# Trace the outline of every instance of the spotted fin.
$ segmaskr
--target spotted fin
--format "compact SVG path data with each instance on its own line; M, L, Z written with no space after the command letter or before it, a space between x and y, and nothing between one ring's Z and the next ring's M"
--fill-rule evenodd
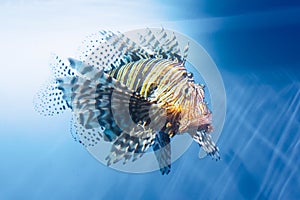
M60 57L55 54L52 54L50 58L50 65L52 76L52 77L56 78L69 77L73 77L77 75L76 70L70 66L69 60L66 60Z
M87 65L92 66L98 70L102 70L103 68L104 72L106 72L111 70L115 68L115 66L119 65L123 52L110 42L107 39L112 37L114 33L105 31L105 35L104 32L100 32L89 36L83 41L81 46L79 47L78 52L77 58L82 61Z
M77 120L77 116L74 115L71 120L71 122L70 131L74 140L80 143L86 147L89 147L97 145L97 144L103 137L103 133L104 129L103 127L97 128L88 129L84 127L84 126L80 124L78 118Z
M76 76L76 71L70 67L69 62L60 58L54 54L50 57L50 63L52 76L37 93L34 98L34 106L36 111L42 115L47 116L51 116L62 113L69 107L67 102L63 99L63 92L59 88L59 82L56 80L59 78L63 78L68 79Z
M170 138L167 133L162 132L158 132L156 135L154 144L153 145L153 149L160 168L161 173L164 175L169 173L171 168L171 151Z
M40 114L44 116L51 116L63 113L68 107L67 103L63 99L63 95L62 91L58 88L58 82L54 80L49 80L37 93L35 96L33 101L35 110Z

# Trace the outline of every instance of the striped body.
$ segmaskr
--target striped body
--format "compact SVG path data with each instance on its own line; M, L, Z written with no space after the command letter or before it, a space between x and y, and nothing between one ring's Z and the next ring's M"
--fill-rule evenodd
M208 110L203 98L204 94L203 88L199 85L194 83L192 79L188 77L188 73L182 62L180 63L164 59L143 59L139 61L128 63L120 68L110 71L109 74L117 80L131 89L135 91L145 98L148 98L155 102L166 111L167 121L165 125L162 129L172 138L177 133L183 133L190 129L194 129L203 124L209 124L211 115L210 111Z

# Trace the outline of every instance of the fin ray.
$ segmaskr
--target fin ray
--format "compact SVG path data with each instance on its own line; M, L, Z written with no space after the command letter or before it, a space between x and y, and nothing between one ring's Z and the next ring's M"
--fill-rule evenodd
M216 160L220 160L219 150L217 146L215 144L211 138L211 136L204 131L202 129L201 131L197 131L197 132L193 137L193 138L200 146L204 151L214 159Z
M134 161L143 156L143 155L153 143L155 136L155 132L150 129L147 129L141 126L137 126L128 133L127 132L123 132L116 140L113 144L110 153L106 158L107 162L107 166L115 163L123 159L124 159L123 164L124 164L130 160Z

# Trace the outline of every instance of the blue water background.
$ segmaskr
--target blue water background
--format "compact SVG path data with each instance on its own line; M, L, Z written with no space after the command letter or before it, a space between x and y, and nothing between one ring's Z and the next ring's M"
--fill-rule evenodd
M221 2L212 0L202 1L189 0L185 1L97 1L93 0L35 1L15 1L0 1L0 45L1 64L0 83L0 160L0 199L176 199L300 199L300 34L300 1L294 1L260 0L244 1L230 0ZM144 174L131 174L119 172L105 166L98 162L80 145L74 141L69 133L69 124L70 114L49 118L40 117L33 109L32 102L33 96L49 75L48 59L51 52L67 57L73 55L84 36L101 29L124 30L162 26L181 32L194 39L204 47L218 66L224 81L227 97L227 113L224 128L218 142L222 159L219 163L207 158L198 160L198 146L194 143L185 154L173 164L171 173L167 176L163 176L157 171Z

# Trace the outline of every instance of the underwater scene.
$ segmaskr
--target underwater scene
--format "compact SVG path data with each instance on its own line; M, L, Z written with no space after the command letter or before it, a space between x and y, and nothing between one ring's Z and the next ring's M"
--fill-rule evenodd
M0 199L179 199L300 199L300 1L243 1L230 0L222 2L202 0L172 1L144 0L140 1L68 0L12 0L2 0L0 4L0 36L2 65L0 76L1 105L0 132Z

